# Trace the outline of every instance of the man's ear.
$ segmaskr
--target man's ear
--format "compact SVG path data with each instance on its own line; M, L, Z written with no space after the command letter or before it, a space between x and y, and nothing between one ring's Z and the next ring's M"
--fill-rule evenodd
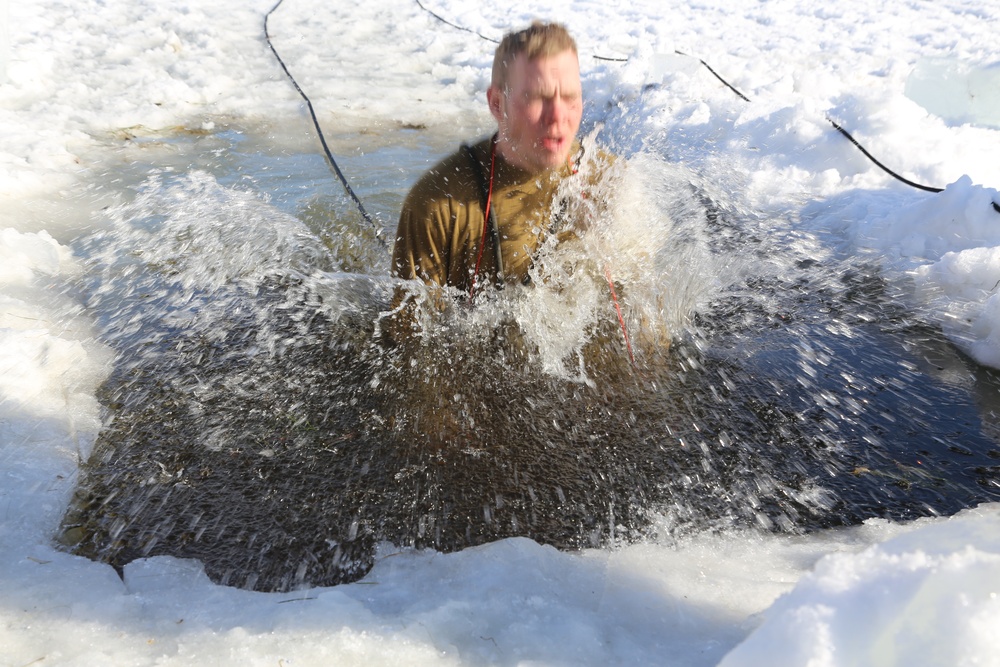
M503 96L499 87L491 86L487 91L487 98L490 111L499 124L503 119L503 113L502 104Z

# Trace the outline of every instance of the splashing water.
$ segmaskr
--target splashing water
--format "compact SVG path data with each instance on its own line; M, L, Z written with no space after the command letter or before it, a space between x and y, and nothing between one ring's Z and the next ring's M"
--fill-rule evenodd
M402 350L380 346L378 331L394 289L359 221L306 208L306 224L247 191L223 186L205 172L151 178L131 203L110 210L107 229L80 246L90 264L79 290L120 359L100 395L111 417L84 469L76 499L65 519L64 542L73 550L120 566L137 557L163 553L201 559L215 580L265 591L354 580L368 571L378 541L448 550L519 534L566 549L735 525L796 532L881 516L898 519L948 512L999 496L995 446L988 436L989 406L977 404L979 388L997 385L992 373L964 364L934 330L908 317L876 264L837 256L825 241L783 221L737 210L684 169L643 153L618 166L606 184L608 206L570 243L546 246L535 261L532 287L497 290L472 309L456 305L443 314L424 313L424 333ZM637 366L630 364L605 278L606 267L620 291L626 326L637 348Z

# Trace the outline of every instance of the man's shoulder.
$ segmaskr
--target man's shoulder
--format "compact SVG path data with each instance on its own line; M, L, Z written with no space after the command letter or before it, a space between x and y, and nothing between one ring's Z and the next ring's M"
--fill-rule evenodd
M489 154L488 139L462 147L445 157L424 173L411 188L407 201L412 205L418 202L436 202L446 199L465 201L470 199L479 200L479 181L476 174L477 169L483 169Z

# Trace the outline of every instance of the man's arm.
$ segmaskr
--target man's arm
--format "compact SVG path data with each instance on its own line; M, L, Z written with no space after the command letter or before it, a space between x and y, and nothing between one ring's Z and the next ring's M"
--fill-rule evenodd
M418 279L429 285L446 285L448 277L448 255L446 227L450 221L442 218L450 218L450 214L434 200L423 197L419 184L408 195L401 212L393 250L391 271L394 276L405 280Z

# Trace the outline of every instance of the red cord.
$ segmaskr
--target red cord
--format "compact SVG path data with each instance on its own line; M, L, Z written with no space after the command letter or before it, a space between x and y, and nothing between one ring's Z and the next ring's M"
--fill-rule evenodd
M609 267L605 267L605 273L614 305L626 345L630 360L634 366L636 363L629 335L613 282Z

